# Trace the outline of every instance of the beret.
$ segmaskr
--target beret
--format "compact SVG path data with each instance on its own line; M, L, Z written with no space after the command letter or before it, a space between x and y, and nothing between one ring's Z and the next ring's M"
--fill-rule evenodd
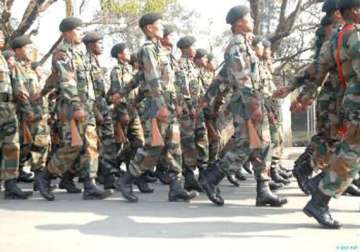
M228 13L226 17L226 23L228 24L232 24L234 23L245 16L246 14L250 13L250 9L248 7L244 6L236 6L232 8L231 8Z
M330 16L326 15L321 19L320 25L321 24L323 26L328 26L332 24L332 20Z
M31 65L31 69L34 70L38 67L41 66L40 62L32 62Z
M62 20L59 26L59 30L62 32L65 32L73 30L78 27L82 26L82 20L78 18L74 17L67 17Z
M342 10L354 8L352 7L359 7L360 5L360 0L342 0L338 2L338 9Z
M210 61L214 59L215 58L213 54L211 53L210 53L206 56L208 57L208 61Z
M10 57L14 57L15 55L14 51L12 50L5 50L5 52L4 50L2 54L3 56L7 61Z
M265 48L267 48L271 47L271 42L267 39L263 39L262 43Z
M111 50L111 55L113 58L117 58L117 56L120 52L121 53L127 48L125 43L119 43L115 45L114 45Z
M94 43L98 41L103 39L103 36L98 33L93 31L94 32L89 32L83 37L82 42L85 44Z
M24 46L32 43L32 42L28 36L22 35L24 36L19 36L13 39L13 41L11 43L11 48L14 49L20 48Z
M191 47L196 41L195 37L191 36L187 36L183 37L178 41L177 46L179 49L183 49Z
M204 57L207 57L208 53L205 49L199 48L201 49L197 49L196 52L195 58L198 59L200 59Z
M325 1L322 7L322 11L328 14L330 14L338 10L338 4L339 0L328 0L326 1Z
M169 35L170 35L170 34L175 32L175 26L171 25L164 25L164 35L163 33L164 37L165 37Z
M139 23L140 28L142 29L148 25L155 23L157 20L162 19L162 15L159 13L147 13L140 18Z

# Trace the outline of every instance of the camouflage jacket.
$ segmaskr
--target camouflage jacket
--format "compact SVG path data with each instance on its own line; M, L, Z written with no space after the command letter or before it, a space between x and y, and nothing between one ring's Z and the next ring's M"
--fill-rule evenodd
M16 120L16 116L14 100L14 92L10 77L10 72L6 61L4 57L0 54L0 114L2 118L1 117L0 122L1 126L4 122Z
M17 59L12 74L14 90L16 95L17 107L20 118L23 118L30 111L34 113L36 120L40 120L43 116L47 115L48 111L45 101L45 99L41 99L35 102L31 100L32 97L40 92L42 88L37 75L31 68L31 64L32 63Z
M158 110L162 107L167 107L173 118L175 117L175 106L177 99L175 84L175 70L173 65L169 56L169 51L164 48L157 42L147 40L140 51L139 57L140 67L143 71L144 77L144 87L148 92L148 99L151 103L147 109L147 115L150 119L156 117Z
M57 88L59 95L59 101L64 105L70 108L69 113L80 109L84 109L88 115L86 116L90 120L94 119L93 115L95 102L95 90L91 79L90 72L91 67L85 57L85 55L79 46L75 46L65 41L58 46L53 56L53 70L56 74L57 78Z

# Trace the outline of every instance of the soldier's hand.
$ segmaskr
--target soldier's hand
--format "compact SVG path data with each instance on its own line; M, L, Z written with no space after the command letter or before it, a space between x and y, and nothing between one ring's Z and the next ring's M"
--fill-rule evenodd
M314 99L312 98L305 98L307 99L302 99L301 102L302 106L304 110L304 111L308 109L313 103Z
M75 111L73 115L73 119L79 122L84 122L86 119L86 114L84 110L80 109L80 110Z
M104 117L99 113L97 113L96 116L96 121L99 125L103 125L104 123Z
M273 98L278 99L282 99L286 97L290 94L290 91L288 87L282 87L278 89L274 92L273 97Z
M297 101L293 101L290 107L290 111L293 112L297 113L305 111L304 110L302 103L296 100Z
M160 107L157 113L157 119L162 122L166 123L168 120L169 113L167 108L165 107Z
M252 111L251 118L254 122L258 122L262 121L264 115L260 107Z
M31 100L32 102L36 102L40 100L41 98L42 100L42 94L40 93L38 93L34 95L31 97Z
M177 104L176 109L176 111L177 117L181 117L183 113L183 107L182 106L178 106Z
M122 97L118 94L117 93L111 96L111 102L115 105L119 105L121 103L122 99Z
M26 122L27 123L29 124L35 121L35 116L34 112L30 111L26 114L25 120Z

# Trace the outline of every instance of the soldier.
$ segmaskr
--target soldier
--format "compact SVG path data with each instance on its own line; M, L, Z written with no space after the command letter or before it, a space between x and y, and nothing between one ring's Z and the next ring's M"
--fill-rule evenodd
M228 109L230 109L234 122L235 132L233 136L233 143L231 147L219 161L210 165L201 178L200 181L210 200L217 205L223 205L224 201L217 187L224 177L245 163L250 157L254 166L254 170L257 183L257 189L256 206L265 206L267 205L279 207L287 203L287 199L278 196L270 191L269 184L270 179L269 174L270 134L262 97L258 90L258 77L256 73L257 58L248 40L249 35L253 30L254 24L250 13L250 9L244 6L235 6L227 13L226 22L232 26L233 38L226 49L225 56L225 64L219 75L216 78L212 85L216 86L219 83L226 82L233 90L233 94ZM211 85L202 105L206 106L212 98L211 93Z
M335 34L332 38L332 43L328 43L328 46L322 48L318 80L322 80L328 72L337 71L339 86L343 89L344 95L342 102L342 108L344 112L344 121L343 136L339 144L336 145L336 149L327 159L328 166L321 173L305 183L307 190L311 193L312 197L304 209L305 214L316 219L324 228L337 229L341 227L340 223L333 219L329 211L329 203L332 197L340 197L351 184L354 179L358 178L359 174L359 161L360 149L359 144L360 140L359 133L359 110L360 106L357 88L360 78L358 71L360 54L358 49L360 45L359 37L360 11L360 0L343 0L339 2L339 9L346 23L342 30ZM301 100L301 102L306 104L306 100Z
M271 162L270 173L272 180L276 183L282 184L286 185L290 183L288 174L284 172L280 169L280 164L282 152L282 143L283 141L281 133L280 105L279 101L272 98L273 93L276 89L275 85L272 78L272 73L268 62L271 60L271 46L270 42L266 40L262 37L258 36L253 41L253 45L256 54L259 59L259 63L258 67L261 86L260 84L259 91L263 94L265 102L265 106L268 118L270 128L271 140L271 149L272 153ZM267 51L265 54L265 47Z
M0 167L0 180L4 181L5 187L5 199L26 199L31 196L32 192L23 192L17 185L17 180L18 174L20 149L19 142L19 131L18 120L16 116L15 93L11 82L9 69L6 61L4 57L0 54L0 69L1 67L0 76L0 125L1 129L0 138L0 142L1 152L0 156L1 160ZM3 32L0 30L0 49L4 49L5 40Z
M46 102L42 99L39 99L35 101L31 99L41 91L41 85L38 76L31 66L31 40L26 36L19 36L12 41L11 45L16 55L16 62L14 67L12 76L14 89L17 96L17 111L20 122L20 163L19 165L22 169L25 165L25 162L30 158L30 165L31 169L35 174L45 169L49 149L50 137L50 131L48 125L48 111Z
M83 181L84 187L83 200L96 199L103 199L109 196L110 192L104 192L97 187L94 180L96 176L98 160L96 127L96 123L94 115L95 97L93 84L89 75L90 66L86 62L85 56L80 47L81 43L81 28L82 22L79 18L68 17L61 22L59 28L62 33L64 40L58 47L53 56L53 72L57 76L56 88L59 94L57 109L59 121L59 126L61 130L61 146L56 150L44 171L37 173L35 178L42 196L49 201L54 200L55 196L50 192L49 183L53 174L71 181L75 174L71 169L75 169L75 171Z
M104 72L99 62L98 57L103 54L103 38L98 32L89 32L84 36L82 40L86 47L87 51L86 58L90 67L90 74L94 87L96 102L95 116L96 118L98 135L100 140L100 151L99 170L98 175L103 177L104 189L115 189L114 184L115 180L114 173L118 168L118 163L116 162L117 156L117 148L114 136L114 130L112 120L111 110L106 100L106 82Z
M179 65L178 78L176 82L180 98L181 96L182 112L179 118L181 137L181 142L183 162L183 171L185 179L185 189L190 190L202 191L194 173L198 165L202 168L208 161L208 141L203 112L197 113L196 108L198 108L200 99L204 94L204 90L200 78L200 73L195 64L194 59L196 52L193 46L196 40L193 36L185 36L178 41L177 46L181 51L182 55L179 61Z
M148 92L144 102L147 104L143 119L144 125L145 141L145 145L137 150L135 157L130 163L129 168L125 175L117 181L117 187L128 201L133 202L137 202L138 198L133 194L132 185L136 178L142 175L145 171L150 170L158 163L162 155L169 167L169 177L171 178L169 196L169 201L188 201L197 196L195 192L190 193L183 189L181 182L181 173L182 169L181 160L180 131L175 111L176 94L174 84L174 73L169 61L168 54L160 44L160 41L163 37L163 28L161 15L156 13L150 13L145 15L140 19L139 24L147 39L140 52L139 62L144 73L145 81L144 85Z
M117 60L117 65L112 69L110 78L111 80L111 85L108 94L109 99L114 106L112 118L114 122L115 138L119 147L118 151L120 152L119 158L121 162L125 162L128 168L130 162L134 157L137 149L144 145L144 133L143 128L138 111L135 105L138 96L139 86L142 82L137 78L142 78L140 71L136 75L132 67L129 63L130 59L130 54L128 49L124 43L121 43L114 46L111 51L111 56ZM142 193L152 193L154 190L147 185L146 174L144 174L137 178L134 182Z

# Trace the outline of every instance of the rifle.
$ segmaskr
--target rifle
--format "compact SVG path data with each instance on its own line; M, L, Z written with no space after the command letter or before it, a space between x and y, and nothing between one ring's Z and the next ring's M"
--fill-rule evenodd
M160 130L158 124L157 114L158 110L157 106L153 100L151 103L150 109L151 127L151 146L154 147L161 147L165 146L165 144L160 132Z
M71 108L69 108L69 111L68 118L70 121L71 143L72 148L73 147L78 146L83 146L83 144L84 144L81 136L79 132L77 123L73 117L73 109Z
M258 149L262 147L262 142L259 136L256 128L252 120L250 119L249 118L246 122L247 130L248 130L249 138L250 148L253 149Z
M128 140L123 130L121 122L116 122L115 127L115 134L117 141L124 144L128 142Z
M33 138L31 132L27 123L25 122L23 122L22 125L23 136L24 140L24 144L32 144L33 142Z

